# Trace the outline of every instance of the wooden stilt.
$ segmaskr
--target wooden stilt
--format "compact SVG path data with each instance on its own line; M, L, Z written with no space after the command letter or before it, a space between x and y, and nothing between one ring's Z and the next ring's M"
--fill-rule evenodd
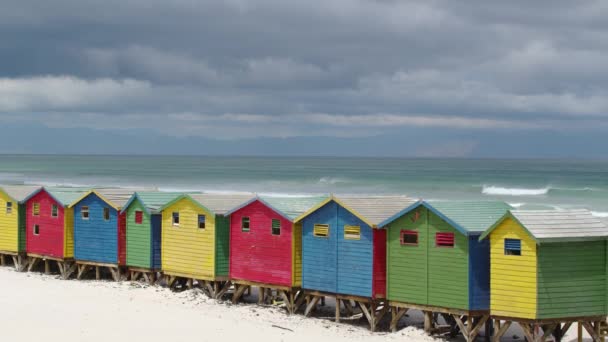
M336 323L339 323L340 321L340 301L342 301L338 298L336 299L335 312L335 319Z
M390 328L392 332L396 332L399 320L407 313L409 309L407 308L402 308L394 307L391 309L392 315L392 320L391 318Z
M46 260L45 258L44 263L44 267L45 271L44 271L46 275L50 274L50 265L49 260Z
M311 296L313 297L309 299L309 302L305 310L305 317L309 317L312 312L316 306L319 301L320 300L325 297L315 296Z

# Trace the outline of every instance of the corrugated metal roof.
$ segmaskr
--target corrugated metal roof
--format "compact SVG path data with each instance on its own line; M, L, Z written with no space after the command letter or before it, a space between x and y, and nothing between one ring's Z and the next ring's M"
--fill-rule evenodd
M158 212L158 210L166 204L172 201L183 194L182 192L137 192L136 195L147 209L152 212Z
M585 209L574 209L570 210L510 210L511 215L529 231L535 238L538 242L556 240L562 241L575 240L582 240L592 238L604 238L608 237L608 226L598 218L593 216L591 212Z
M388 196L348 195L343 195L341 196L334 196L335 199L357 214L369 224L376 226L382 222L392 217L404 209L409 207L416 203L418 200L405 196Z
M0 185L0 189L13 199L19 202L24 200L31 194L41 188L41 186L23 185Z
M260 196L259 199L271 206L275 210L279 211L284 216L294 221L298 217L316 205L327 199L330 196L298 197L289 197L267 196Z
M499 201L428 201L427 203L441 214L461 227L461 228L469 233L479 233L483 232L491 226L502 217L512 208L509 204Z
M190 197L198 202L203 206L216 214L222 215L234 208L252 199L256 195L252 193L217 194L219 193L203 193L201 194L189 194Z
M58 187L45 187L45 190L54 198L58 201L64 206L68 206L72 203L80 198L91 189L85 188Z
M114 206L119 209L123 207L129 200L134 193L139 191L134 189L116 188L97 188L93 190L102 196Z

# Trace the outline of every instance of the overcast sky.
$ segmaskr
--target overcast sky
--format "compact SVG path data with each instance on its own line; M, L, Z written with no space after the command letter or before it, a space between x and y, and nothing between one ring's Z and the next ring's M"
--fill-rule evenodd
M0 153L134 153L368 155L483 157L563 157L608 158L608 1L555 0L513 1L295 0L162 0L51 1L3 0L0 17Z

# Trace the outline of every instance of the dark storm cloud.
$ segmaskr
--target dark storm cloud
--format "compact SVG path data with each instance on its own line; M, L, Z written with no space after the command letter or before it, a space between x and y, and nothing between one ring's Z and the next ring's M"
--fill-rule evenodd
M608 124L608 44L608 5L605 1L366 1L273 1L269 0L189 1L110 1L98 2L61 0L51 1L4 1L0 15L0 121L45 122L49 126L112 129L111 120L120 116L122 128L144 127L169 135L202 135L213 130L222 138L324 135L347 136L381 134L401 126L530 130L546 129L605 130Z

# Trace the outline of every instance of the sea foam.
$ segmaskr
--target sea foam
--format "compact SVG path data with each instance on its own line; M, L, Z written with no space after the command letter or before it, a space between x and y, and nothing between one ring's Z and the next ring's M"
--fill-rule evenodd
M482 193L486 195L496 195L519 196L538 196L545 195L549 192L550 188L549 187L539 188L511 188L495 186L488 186L484 185L482 189Z

